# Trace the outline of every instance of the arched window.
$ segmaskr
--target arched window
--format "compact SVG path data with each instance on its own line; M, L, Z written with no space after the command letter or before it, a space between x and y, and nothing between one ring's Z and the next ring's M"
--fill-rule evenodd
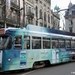
M42 18L42 10L40 8L40 18Z

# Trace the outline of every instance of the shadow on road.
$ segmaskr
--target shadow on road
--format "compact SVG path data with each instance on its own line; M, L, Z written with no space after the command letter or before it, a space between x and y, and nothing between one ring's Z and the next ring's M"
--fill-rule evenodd
M33 69L28 69L26 70L20 70L16 71L4 72L0 72L0 75L23 75L21 74L25 75L23 74L31 71L33 71ZM50 65L49 68L51 67L52 68L53 67L60 66L72 63L75 63L75 61L71 62L69 62L58 64ZM47 68L49 67L45 67L42 69ZM38 68L41 69L43 68ZM37 69L36 68L36 70L37 70Z

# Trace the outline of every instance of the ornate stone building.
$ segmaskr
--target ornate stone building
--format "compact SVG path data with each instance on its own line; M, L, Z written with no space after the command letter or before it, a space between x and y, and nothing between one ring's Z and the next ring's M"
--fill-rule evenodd
M25 25L30 24L41 26L47 27L50 28L51 18L51 1L49 0L25 0ZM21 3L21 8L23 6ZM22 4L22 0L21 0L21 2Z
M19 27L20 25L20 20L19 22L20 18L19 20L20 15L19 10L20 10L20 6L18 5L20 5L19 0L0 0L0 28L7 27Z
M75 33L75 4L73 4L70 2L68 6L68 9L65 13L65 21L66 23L65 27L65 31L71 32Z

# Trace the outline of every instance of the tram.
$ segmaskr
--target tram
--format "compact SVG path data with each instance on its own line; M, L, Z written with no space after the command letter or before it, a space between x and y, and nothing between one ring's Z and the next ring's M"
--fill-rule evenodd
M5 71L18 70L31 68L35 68L39 66L48 66L52 64L56 64L64 62L69 62L67 61L75 60L75 33L66 32L58 30L51 29L43 27L33 25L29 24L29 25L26 26L28 27L21 29L23 28L10 28L10 27L8 28L0 29L0 71Z

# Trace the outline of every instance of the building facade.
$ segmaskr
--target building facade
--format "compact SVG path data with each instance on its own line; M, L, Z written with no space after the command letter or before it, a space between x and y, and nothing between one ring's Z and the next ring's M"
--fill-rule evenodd
M25 0L25 19L24 17L25 21L25 26L28 24L39 25L37 26L42 26L50 28L51 18L51 1L49 0ZM22 3L23 5L22 1L23 0L21 0L21 5L20 3L21 7L23 6Z
M70 2L68 6L68 9L65 13L65 23L66 23L65 27L65 31L66 31L70 32L75 33L75 4L73 4Z
M0 28L7 27L19 27L20 25L20 21L19 16L20 18L20 11L19 13L20 8L19 4L20 6L20 4L19 0L0 0Z
M1 3L0 8L0 28L7 27L25 27L29 24L38 25L36 26L41 26L49 28L50 28L54 27L54 24L56 28L54 29L58 29L58 24L57 23L59 22L58 19L59 20L58 16L55 16L58 14L52 13L51 12L51 0L0 0L0 5ZM51 18L52 20L51 15L51 13L53 17L54 15L54 19L52 19L56 21L53 21L53 25L51 22ZM57 20L58 22L56 23Z

